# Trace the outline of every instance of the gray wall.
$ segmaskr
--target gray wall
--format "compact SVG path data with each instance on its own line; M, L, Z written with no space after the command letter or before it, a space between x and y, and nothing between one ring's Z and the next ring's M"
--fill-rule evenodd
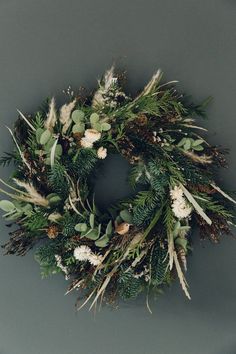
M134 91L142 86L159 66L166 72L166 79L181 79L181 88L199 99L212 95L215 99L209 110L210 120L205 123L210 129L210 141L222 143L231 149L229 169L221 174L223 184L231 189L235 187L236 160L235 156L236 48L236 1L232 0L73 0L0 0L0 102L1 132L0 151L8 150L12 143L3 125L11 125L16 117L16 108L29 113L48 95L58 93L70 84L76 89L81 85L92 88L96 79L115 60L119 66L127 68L130 81L129 90ZM236 242L227 236L218 247L206 243L201 246L196 233L193 256L189 260L188 279L191 287L192 301L186 301L177 282L157 302L152 304L153 315L148 314L141 300L117 311L105 308L95 318L85 310L76 315L73 306L77 295L63 296L66 286L61 276L41 281L39 269L31 254L24 258L0 256L0 354L189 354L236 354L236 325L236 286L235 281L236 259ZM1 242L7 239L7 230L1 222ZM5 169L1 174L7 176Z

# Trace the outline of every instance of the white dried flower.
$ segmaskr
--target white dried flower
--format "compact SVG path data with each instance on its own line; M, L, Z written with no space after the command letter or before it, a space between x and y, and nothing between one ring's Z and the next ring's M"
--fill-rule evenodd
M85 137L83 137L80 141L81 146L84 148L91 148L93 147L93 143Z
M178 186L175 186L174 188L170 190L170 194L172 201L173 201L171 206L173 212L176 217L176 218L181 219L189 217L192 211L192 207L188 204L184 196L184 194L182 188Z
M192 210L191 206L187 204L184 198L183 199L182 201L178 200L175 200L172 204L172 210L175 216L179 219L181 219L189 217L192 211Z
M96 142L97 141L101 138L101 133L94 129L86 129L84 135L86 139L92 143Z
M102 261L103 257L100 255L92 253L89 257L88 260L92 266L93 265L96 266L102 263Z
M178 186L174 186L174 188L170 190L170 195L172 200L181 198L183 196L183 192L182 188Z
M101 264L103 256L98 254L93 253L91 249L87 246L85 245L81 245L83 246L78 246L78 247L74 249L74 256L76 260L81 261L89 261L90 264L94 266Z
M75 259L81 261L85 261L89 260L89 256L90 257L92 253L91 249L87 246L85 245L81 245L83 246L79 246L74 249L74 255Z
M97 151L97 155L99 159L105 159L107 155L107 149L103 147L100 147Z

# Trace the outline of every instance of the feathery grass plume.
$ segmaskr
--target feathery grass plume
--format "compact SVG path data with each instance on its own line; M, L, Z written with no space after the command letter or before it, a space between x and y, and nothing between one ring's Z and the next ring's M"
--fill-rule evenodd
M183 150L184 155L185 155L193 160L194 162L202 164L211 164L212 162L212 157L205 154L201 155L201 156L194 153L190 151L185 151Z
M50 131L53 131L53 129L56 123L57 119L56 109L55 104L55 99L53 96L49 105L49 111L47 116L47 120L45 122L45 128Z
M155 92L155 90L160 82L161 79L163 75L163 71L162 73L161 69L158 69L156 73L153 75L151 79L146 86L145 86L143 91L142 91L138 97L145 96L151 94Z
M39 194L35 188L32 184L21 181L15 178L14 177L14 182L20 187L25 189L27 191L28 195L28 196L23 195L24 200L33 204L45 207L47 207L49 204L48 200L40 194Z
M61 108L60 111L60 115L59 119L63 126L62 131L65 134L67 131L69 127L72 122L71 115L71 113L74 108L76 103L76 99L74 100L68 104L64 104Z
M98 81L99 87L97 91L95 93L92 102L92 107L95 108L103 106L105 102L103 95L108 92L114 82L114 66L113 66L108 70L106 71L102 80L102 83L100 80Z

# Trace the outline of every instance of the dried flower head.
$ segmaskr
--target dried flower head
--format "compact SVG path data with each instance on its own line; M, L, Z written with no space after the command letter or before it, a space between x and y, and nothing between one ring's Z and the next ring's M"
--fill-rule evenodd
M97 155L99 159L105 159L107 155L107 149L103 147L100 147L97 151Z

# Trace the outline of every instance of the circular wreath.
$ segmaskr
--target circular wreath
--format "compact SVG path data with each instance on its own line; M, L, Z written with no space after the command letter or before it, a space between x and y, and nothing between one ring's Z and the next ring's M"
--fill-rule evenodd
M0 191L11 198L0 201L0 207L5 213L3 217L18 227L10 233L10 240L3 246L7 254L25 255L34 245L39 244L35 255L41 267L43 276L61 272L70 283L67 293L74 289L80 290L81 307L90 301L90 309L99 301L114 303L118 297L125 299L134 298L144 290L148 293L158 290L178 277L185 295L190 299L188 287L184 273L187 268L186 256L191 252L191 231L195 224L199 227L201 236L217 243L221 234L230 234L230 225L234 223L232 197L217 186L215 177L218 166L226 167L225 151L208 143L199 133L206 130L195 123L195 116L205 116L206 101L198 105L193 104L175 90L174 82L160 84L162 73L159 69L143 90L134 98L124 93L122 86L124 75L115 73L113 67L104 74L96 92L86 95L82 89L77 96L70 88L64 92L67 96L67 102L57 110L54 98L48 100L41 109L32 115L26 116L21 112L13 130L9 129L15 144L14 151L3 156L0 161L1 165L7 165L13 160L16 167L10 182L1 181L5 188ZM94 182L99 166L107 156L114 153L124 156L132 166L129 181L134 190L133 195L102 212L96 205L94 193Z

